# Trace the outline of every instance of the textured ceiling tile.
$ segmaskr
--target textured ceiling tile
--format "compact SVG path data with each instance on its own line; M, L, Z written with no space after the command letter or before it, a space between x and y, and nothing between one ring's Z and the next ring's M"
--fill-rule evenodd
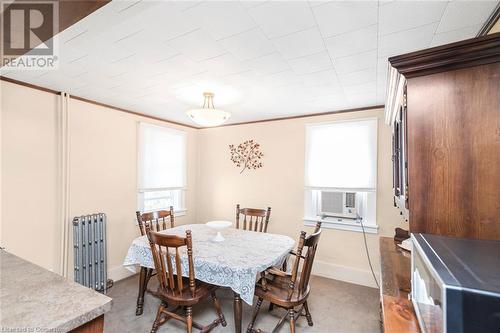
M312 8L323 36L328 37L345 33L360 29L378 23L377 15L378 16L377 10L378 8L376 1L333 1L326 4Z
M323 51L325 50L325 44L317 28L313 28L290 34L279 38L277 38L272 40L278 51L283 55L285 59L292 59L305 56Z
M175 49L194 60L199 61L219 56L226 52L223 48L216 44L214 39L201 29L199 29L166 42L167 45L173 49Z
M499 1L453 1L448 4L441 21L437 29L436 33L440 33L464 28L475 25L482 25L487 19L497 5Z
M267 55L250 60L243 63L246 67L254 70L258 73L264 75L271 74L279 72L290 69L289 65L283 58L280 54L276 53L271 54Z
M256 28L221 40L217 42L228 51L241 60L247 60L275 52L275 47L263 33L260 28Z
M242 5L236 1L221 2L217 1L208 1L187 10L183 12L184 15L190 17L201 24L202 27L208 31L213 38L217 40L241 33L248 30L256 27L255 22Z
M447 1L395 1L380 7L379 11L380 17L379 34L383 35L413 28L427 24L440 21L441 18L448 3Z
M344 88L354 85L358 85L376 81L377 72L376 68L369 68L371 69L366 69L346 74L339 75L339 80Z
M402 54L422 49L428 48L431 42L438 23L434 23L428 25L383 36L380 36L379 41L379 57L388 57Z
M290 85L301 84L303 81L303 79L295 74L292 70L286 70L281 72L264 76L261 79L262 84L274 87L285 87Z
M277 1L269 1L264 4L250 9L249 12L262 29L268 38L275 38L316 26L315 25L315 20L306 1L289 1L285 2Z
M337 74L332 70L325 70L327 71L323 71L304 75L302 75L304 82L307 86L333 85L337 85L339 83L338 81Z
M298 74L305 74L332 69L332 63L329 54L325 51L291 60L288 61L294 72Z
M334 59L334 67L337 73L340 75L365 69L377 67L377 49L366 52L360 53L350 56L338 58Z
M210 74L217 77L233 74L240 72L242 66L240 61L230 53L225 53L223 55L206 60L201 63L202 66L207 69Z
M437 46L455 42L465 39L471 38L475 37L482 27L482 24L478 25L474 25L456 30L439 33L435 34L431 42L431 46Z
M368 27L357 30L332 37L326 39L327 48L333 58L343 57L364 52L378 48L377 47L377 25L373 25Z
M202 91L213 90L216 106L232 111L231 122L327 111L380 104L384 102L387 83L387 57L471 37L477 32L493 8L494 2L449 2L443 12L441 22L427 23L435 20L443 3L424 3L418 9L415 4L394 1L366 2L312 1L306 2L201 2L167 1L111 2L59 34L60 46L60 68L54 71L0 71L8 77L120 107L190 124L184 112L187 108L200 106L203 101ZM380 22L375 18L380 12Z

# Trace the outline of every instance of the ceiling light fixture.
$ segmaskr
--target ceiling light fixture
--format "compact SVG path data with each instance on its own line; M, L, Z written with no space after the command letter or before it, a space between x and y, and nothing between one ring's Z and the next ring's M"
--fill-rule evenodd
M220 110L215 108L213 103L214 93L208 92L203 93L204 98L204 102L202 108L196 109L191 109L186 112L189 117L197 124L204 127L211 127L220 125L227 121L230 118L231 114L230 112Z

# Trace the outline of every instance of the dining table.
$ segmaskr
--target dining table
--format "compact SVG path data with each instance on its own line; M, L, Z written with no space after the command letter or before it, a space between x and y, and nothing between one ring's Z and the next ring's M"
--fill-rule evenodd
M233 228L226 229L222 232L225 239L218 242L213 240L217 232L204 224L187 224L160 231L160 233L185 237L187 230L191 230L193 243L193 257L195 278L204 282L217 286L230 288L233 292L233 298L235 332L241 333L242 327L242 300L252 306L254 295L255 285L260 273L270 267L281 266L295 245L295 240L285 235L250 231ZM123 264L128 269L135 273L140 268L139 295L144 295L146 288L146 276L148 269L154 269L154 263L150 246L147 236L141 236L134 239L129 248ZM181 251L182 273L186 277L188 272L187 251ZM135 314L142 315L144 297L139 297L137 304L138 310Z

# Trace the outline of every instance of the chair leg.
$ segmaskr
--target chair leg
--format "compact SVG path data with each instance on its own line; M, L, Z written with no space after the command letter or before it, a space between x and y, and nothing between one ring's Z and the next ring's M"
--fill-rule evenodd
M226 328L227 324L218 299L217 298L215 292L211 292L213 293L211 295L213 300L217 315L222 326Z
M275 327L272 331L272 333L277 333L283 325L286 320L286 319L288 316L288 310L280 319L278 323L277 323Z
M270 302L268 310L269 312L273 311L274 307L274 304Z
M252 319L247 329L247 333L251 333L253 330L254 324L263 301L263 298L258 298L258 300L254 309L253 316L252 314Z
M192 308L193 307L190 306L186 307L186 314L187 318L186 322L187 326L187 333L192 333L193 321L192 312Z
M234 316L235 332L240 333L242 332L242 301L240 296L238 293L234 292L233 304L234 308Z
M156 317L151 330L151 333L153 333L157 332L158 329L162 322L163 311L165 308L164 304L162 302L158 308Z
M140 273L139 288L137 302L136 310L136 314L137 316L142 315L143 311L144 298L144 294L147 287L147 281L146 283L147 277L147 268L145 267L141 267Z
M305 313L307 321L309 326L313 326L313 323L311 314L308 307L307 301L306 301L303 306L304 306Z
M291 333L295 333L295 313L294 309L290 309L288 312L290 325L290 331Z
M146 287L147 285L148 284L150 279L151 279L153 273L153 269L149 268L147 268L146 277Z

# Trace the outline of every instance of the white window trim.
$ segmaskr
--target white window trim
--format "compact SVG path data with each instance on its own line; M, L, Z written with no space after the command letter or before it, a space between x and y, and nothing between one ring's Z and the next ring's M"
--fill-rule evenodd
M138 192L141 193L152 191L168 191L177 190L181 190L185 191L186 189L186 187L167 187L163 188L144 188L138 189Z
M181 216L185 216L187 213L186 197L186 193L187 189L184 187L176 187L174 188L170 188L138 189L137 192L137 209L140 210L144 213L154 212L152 211L147 211L149 210L142 211L141 209L141 204L138 196L140 193L144 193L150 191L161 191L176 190L180 190L181 192L182 197L181 202L183 205L182 207L178 209L174 209L175 218L176 217ZM170 207L166 207L162 209L167 211Z
M185 216L187 213L187 209L185 208L181 208L183 209L174 210L174 216L175 218L181 216ZM150 213L153 211L145 211L142 213Z
M175 217L184 216L186 215L188 210L184 207L185 208L175 209L174 208L174 213ZM146 211L141 211L141 213L150 213L154 211L150 211L144 210ZM164 210L169 210L168 206L167 208L162 209ZM139 209L140 209L140 207L136 208Z
M367 224L363 223L363 227L361 226L360 222L345 219L325 218L324 219L315 217L303 217L304 226L314 227L317 222L322 222L322 228L329 229L334 229L346 231L363 232L363 228L366 234L378 234L379 225L374 224Z
M304 190L317 190L328 191L349 192L376 192L376 188L357 188L351 187L345 188L333 187L329 187L309 186L305 186Z
M368 221L364 222L362 227L360 222L349 219L333 218L324 218L307 216L303 217L304 226L314 227L317 222L322 222L322 228L329 229L334 229L346 231L363 232L363 231L368 234L378 234L379 227L376 220L377 210L377 196L375 196L375 220L372 222ZM377 162L375 166L375 188L339 188L323 187L305 186L304 194L309 190L334 190L360 192L377 192L378 186L378 163L379 151L378 147L379 133L378 124L379 126L379 117L364 117L362 118L328 121L323 122L307 123L305 124L306 136L311 127L334 124L338 123L368 120L376 120L375 134L377 139L377 148L375 157ZM308 147L306 142L305 158L308 156Z
M187 215L187 209L182 209L178 210L174 210L174 218L185 216ZM135 225L138 225L137 217L134 217L133 222L134 220ZM146 212L142 212L145 213L149 213L147 210Z
M179 210L174 210L174 217L176 217L185 216L187 214L187 210L188 209L184 208Z

